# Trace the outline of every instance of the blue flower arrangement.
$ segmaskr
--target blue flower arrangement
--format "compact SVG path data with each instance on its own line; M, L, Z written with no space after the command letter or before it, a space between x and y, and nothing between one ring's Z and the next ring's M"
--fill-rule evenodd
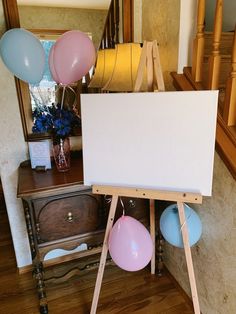
M76 129L80 128L81 124L81 120L79 116L75 110L67 108L62 108L61 104L56 105L52 104L51 106L41 105L36 107L36 108L33 112L33 119L34 121L32 129L32 133L50 133L56 141L61 138L65 138L71 135L75 135Z

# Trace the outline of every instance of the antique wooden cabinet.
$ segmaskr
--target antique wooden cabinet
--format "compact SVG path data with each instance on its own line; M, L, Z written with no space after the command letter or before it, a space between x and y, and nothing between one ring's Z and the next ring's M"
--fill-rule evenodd
M24 207L26 222L34 269L33 273L37 283L37 287L40 305L40 313L48 313L48 309L44 279L44 267L46 266L84 257L88 257L101 252L102 243L109 209L110 196L104 196L92 195L90 187L83 185L83 178L82 155L79 154L71 160L71 168L68 172L62 173L58 172L53 165L52 169L44 172L38 172L31 169L30 162L26 161L21 164L19 168L18 191L17 195L22 199ZM138 219L146 225L148 225L149 210L149 200L139 199L122 198L122 202L119 203L116 219L121 215L124 209L127 215L130 215ZM56 249L68 250L69 254L45 261L45 255ZM80 244L86 244L88 249L81 251L74 251Z

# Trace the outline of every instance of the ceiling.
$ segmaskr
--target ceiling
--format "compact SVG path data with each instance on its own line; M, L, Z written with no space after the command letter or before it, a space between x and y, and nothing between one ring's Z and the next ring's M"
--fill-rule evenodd
M17 0L18 5L36 6L57 7L66 7L75 8L94 9L108 9L110 2L110 0Z

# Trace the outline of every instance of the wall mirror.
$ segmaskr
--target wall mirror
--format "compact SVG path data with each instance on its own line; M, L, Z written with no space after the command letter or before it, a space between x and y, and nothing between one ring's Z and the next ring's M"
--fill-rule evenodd
M7 29L16 28L20 27L29 30L39 37L44 47L47 56L51 47L60 35L69 30L79 30L88 34L91 38L96 48L99 46L103 31L110 3L110 0L44 0L37 1L24 0L2 0L6 22ZM50 104L56 101L55 97L60 98L61 91L51 77L47 63L46 61L45 73L44 77L39 86L32 86L16 78L16 87L25 139L27 141L49 138L49 134L43 133L37 134L32 132L33 119L32 112L39 103ZM83 86L82 82L85 78L79 82L75 82L66 92L65 99L68 103L76 101L78 105L79 101L79 94L81 93Z

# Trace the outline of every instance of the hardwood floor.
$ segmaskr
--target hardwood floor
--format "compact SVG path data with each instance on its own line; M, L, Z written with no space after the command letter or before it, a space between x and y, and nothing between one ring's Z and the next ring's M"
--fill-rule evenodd
M171 276L166 272L162 277L152 276L147 268L138 272L126 272L113 265L106 266L97 314L128 314L132 313L143 314L193 314L193 310L191 304L184 294L176 284ZM30 273L18 275L6 212L1 201L0 214L0 314L38 314L38 300L34 282ZM49 314L89 314L96 275L97 268L84 270L80 272L75 276L67 280L62 280L58 283L52 280L46 283L49 308ZM49 267L46 272L49 276L55 276L64 270L68 267L68 263L59 267ZM79 263L74 262L75 267ZM82 266L83 260L79 264Z

